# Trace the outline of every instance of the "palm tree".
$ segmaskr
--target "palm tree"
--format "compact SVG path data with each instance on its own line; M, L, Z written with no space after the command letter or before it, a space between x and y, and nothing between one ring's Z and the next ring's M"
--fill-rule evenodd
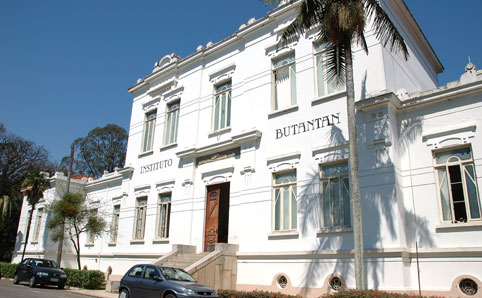
M36 205L43 196L43 192L50 187L50 182L48 178L46 178L45 173L38 171L28 172L25 179L22 184L23 191L27 197L27 202L31 207L31 211L29 214L25 242L22 255L22 262L24 259L25 252L28 241L30 231L30 227L34 210Z
M352 206L355 261L355 267L356 289L365 289L365 276L360 193L358 179L358 164L357 133L355 113L355 104L353 72L352 46L357 42L368 55L368 49L364 35L364 30L367 24L371 20L373 29L377 38L381 41L384 46L389 46L390 50L401 51L406 60L408 56L408 51L403 38L377 0L302 0L297 16L283 32L277 47L282 47L295 40L306 31L315 28L318 33L317 39L326 46L327 56L326 66L328 70L328 79L338 84L346 84L350 174L349 175ZM263 0L268 4L279 4L283 0Z

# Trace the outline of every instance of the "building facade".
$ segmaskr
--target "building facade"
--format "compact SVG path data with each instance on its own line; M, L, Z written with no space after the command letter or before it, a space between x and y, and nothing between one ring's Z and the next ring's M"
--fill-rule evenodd
M171 54L156 62L153 71L129 89L133 102L125 167L86 183L85 189L90 205L106 216L110 229L104 238L84 239L82 261L88 268L106 271L110 265L113 274L122 275L132 264L151 262L171 253L175 245L193 245L198 253L216 251L216 243L235 244L234 287L241 290L260 289L314 296L342 288L354 288L353 235L348 176L348 151L345 88L326 81L324 48L316 42L316 31L308 32L283 49L275 48L282 30L294 18L298 2L276 8L260 20L251 19L231 36L215 44L210 43L184 58ZM375 38L373 31L367 30L368 56L359 48L354 49L354 75L357 110L359 169L367 282L367 288L413 292L434 293L458 296L482 293L482 226L480 201L482 137L477 126L482 124L482 73L469 63L461 79L437 88L437 75L444 69L402 0L384 0L382 5L404 36L409 50L409 59L388 50ZM27 253L46 255L55 250L28 243ZM13 260L18 262L20 245ZM63 264L69 266L68 255Z

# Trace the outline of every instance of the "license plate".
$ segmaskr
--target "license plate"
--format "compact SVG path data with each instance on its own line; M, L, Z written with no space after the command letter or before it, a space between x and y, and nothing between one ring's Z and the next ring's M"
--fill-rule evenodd
M51 280L50 278L51 282L57 282L60 280L57 278L51 278Z

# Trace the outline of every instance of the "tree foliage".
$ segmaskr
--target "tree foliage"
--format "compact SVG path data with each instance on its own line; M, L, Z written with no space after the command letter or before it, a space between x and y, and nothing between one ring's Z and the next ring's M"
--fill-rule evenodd
M0 254L0 260L6 261L10 261L15 242L22 203L21 185L24 180L27 173L33 171L54 172L54 165L49 160L49 155L45 148L9 132L4 125L0 123L0 195L2 206L2 210L7 211L3 208L8 208L9 212L4 213L0 221Z
M100 178L105 170L112 172L117 167L122 168L124 165L128 134L125 129L114 124L109 124L104 127L97 127L91 130L85 138L78 138L71 144L75 147L74 168L74 172ZM66 156L61 160L60 168L65 171L68 168L70 157Z
M80 257L80 235L84 233L90 234L94 238L103 234L106 224L105 220L95 212L95 209L92 209L87 206L85 197L81 194L67 193L59 200L52 203L51 208L52 214L47 226L51 232L51 237L53 241L57 242L63 239L69 239L74 247L77 257L78 270L81 270Z

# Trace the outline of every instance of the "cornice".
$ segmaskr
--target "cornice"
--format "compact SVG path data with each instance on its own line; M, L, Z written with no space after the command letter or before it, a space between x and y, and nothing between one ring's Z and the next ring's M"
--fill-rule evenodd
M123 176L126 174L132 173L135 169L132 167L126 167L111 173L109 173L100 178L96 180L91 181L86 184L86 188L89 188L107 183L118 180L122 180Z

